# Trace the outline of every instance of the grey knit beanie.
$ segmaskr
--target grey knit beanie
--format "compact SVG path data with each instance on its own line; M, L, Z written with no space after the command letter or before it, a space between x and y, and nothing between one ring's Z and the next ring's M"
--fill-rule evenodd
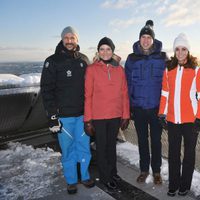
M67 33L71 33L75 35L77 38L78 40L78 34L75 29L70 26L69 26L65 28L64 28L61 34L61 37L63 41L64 37Z

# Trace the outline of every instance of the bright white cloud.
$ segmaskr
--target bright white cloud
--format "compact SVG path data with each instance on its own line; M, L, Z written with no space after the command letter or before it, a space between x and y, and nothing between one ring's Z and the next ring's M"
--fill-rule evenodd
M167 7L169 3L169 0L156 0L152 2L148 2L142 3L139 1L136 2L134 6L134 11L135 15L136 13L140 15L141 15L141 12L143 16L148 15L150 14L152 17L156 14L159 14L159 10L164 8L168 8ZM151 14L152 12L154 14Z
M134 17L136 18L131 18L127 20L119 19L115 19L110 21L109 25L114 28L114 29L118 31L123 29L126 28L130 27L131 26L139 23L144 21L144 19L140 17Z
M136 3L135 2L134 0L106 0L105 2L101 4L101 7L105 8L109 8L120 9L128 8Z
M159 7L156 9L156 13L160 15L166 13L167 13L169 6L170 3L169 0L163 0L165 1L160 0L162 1L156 1L156 3L154 5Z
M153 4L156 6L161 5L163 5L164 3L164 5L169 3L170 0L155 0Z
M132 9L132 16L131 16L126 20L118 18L119 19L114 19L109 22L109 24L113 29L114 31L118 31L122 29L123 28L127 28L133 25L140 24L138 23L142 23L148 18L150 18L149 15L150 12L155 11L162 8L164 5L166 8L166 4L167 6L169 0L165 0L163 1L159 0L152 2L150 2L142 3L136 0L134 2L134 10L133 7L129 6L130 9ZM113 8L114 6L114 1L107 1L103 3L107 3L105 5L109 6L109 8ZM155 12L155 14L159 14L160 12L159 13ZM156 8L154 9L152 11L152 8ZM112 6L110 5L113 4ZM123 8L122 6L121 8ZM142 12L142 16L141 14ZM161 6L162 4L162 7Z
M152 2L146 2L148 3L139 4L138 2L138 7L140 11L145 11L143 12L149 11L149 7L150 8L152 9L153 5L152 7Z
M130 41L129 40L116 44L116 48L117 46L115 53L119 56L121 57L122 65L124 61L126 61L128 55L133 52L132 47L134 41Z
M143 13L143 18L147 15L152 12L152 7L155 14L155 15L159 15L160 18L163 19L162 22L165 26L169 27L170 26L188 26L200 22L200 14L199 10L200 6L200 2L199 0L195 0L191 2L190 0L178 0L174 1L170 0L155 0L154 2L150 2L142 3L137 0L132 1L126 0L106 0L101 6L105 8L115 9L132 8L132 5L134 5L134 11L132 16L130 16L128 20L118 19L114 19L109 23L114 29L115 30L123 28L127 28L142 21L140 16L140 20L137 14Z
M200 6L200 2L199 0L195 0L191 2L190 0L177 0L177 1L169 6L168 11L169 14L167 16L163 21L166 26L186 26L191 25L197 23L199 23L200 19L200 14L199 10Z
M124 20L120 19L115 19L113 20L108 24L113 27L126 28L134 24L136 24L136 21L133 19Z

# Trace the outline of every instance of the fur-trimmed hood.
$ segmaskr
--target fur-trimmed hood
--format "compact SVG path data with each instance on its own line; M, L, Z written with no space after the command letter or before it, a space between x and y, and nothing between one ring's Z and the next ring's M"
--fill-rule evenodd
M80 50L80 46L78 44L76 48L76 49L71 51L65 48L63 44L62 40L61 40L56 47L55 52L55 54L66 53L67 54L74 55L72 54L78 55Z
M156 39L154 39L153 47L150 54L156 53L160 53L162 49L162 42ZM133 46L133 52L137 55L143 55L143 53L142 48L140 44L140 41L138 41L134 43Z
M182 65L184 68L188 68L195 69L198 64L197 58L192 56L193 55L188 54L188 58L187 58L188 60L186 64ZM167 61L166 66L167 64L167 68L169 71L177 67L178 65L178 61L176 57L174 56L175 57L171 57L169 61Z

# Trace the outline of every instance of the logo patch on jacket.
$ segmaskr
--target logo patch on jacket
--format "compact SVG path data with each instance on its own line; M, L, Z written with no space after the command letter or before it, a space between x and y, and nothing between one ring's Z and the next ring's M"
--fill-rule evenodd
M46 62L45 64L45 68L48 68L49 66L49 62Z
M83 63L80 63L80 67L83 67L84 66Z
M67 77L71 77L72 76L72 72L69 70L65 73L67 73Z

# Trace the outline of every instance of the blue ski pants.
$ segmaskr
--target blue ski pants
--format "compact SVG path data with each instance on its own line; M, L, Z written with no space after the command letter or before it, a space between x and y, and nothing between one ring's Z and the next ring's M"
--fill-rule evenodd
M90 143L89 145L90 140L89 136L86 135L84 131L83 116L78 116L80 117L72 117L60 118L60 122L61 121L63 126L62 127L61 133L58 134L58 138L59 144L61 148L62 154L61 160L64 172L64 176L68 184L74 184L78 182L77 167L77 163L79 162L80 163L80 167L81 179L83 181L89 179L90 177L88 170L88 169L90 162L91 157L90 148Z

